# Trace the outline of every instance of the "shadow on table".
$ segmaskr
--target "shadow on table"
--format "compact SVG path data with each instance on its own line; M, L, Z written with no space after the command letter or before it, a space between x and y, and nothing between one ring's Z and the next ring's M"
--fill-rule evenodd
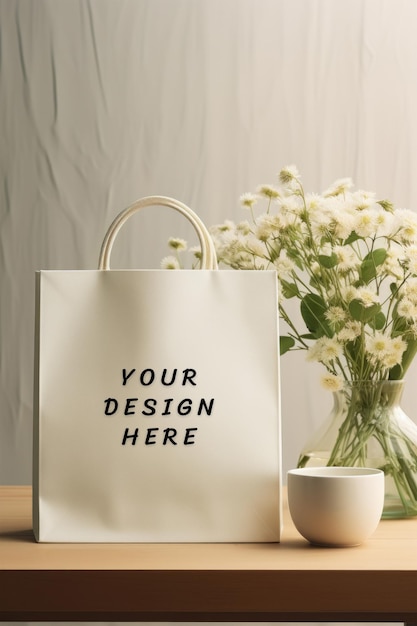
M33 531L32 529L22 529L24 530L10 531L0 531L0 540L3 539L7 540L31 543L36 543Z

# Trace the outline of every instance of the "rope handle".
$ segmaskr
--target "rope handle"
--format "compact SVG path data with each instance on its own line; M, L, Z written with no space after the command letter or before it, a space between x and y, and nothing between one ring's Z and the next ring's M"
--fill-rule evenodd
M206 227L197 214L186 205L175 199L163 196L149 196L140 199L119 213L109 227L102 244L100 252L98 270L110 270L110 258L113 245L116 237L120 229L127 220L135 213L144 208L151 206L166 206L175 209L187 218L191 223L197 233L200 243L202 256L201 261L201 269L217 269L217 259L214 244Z

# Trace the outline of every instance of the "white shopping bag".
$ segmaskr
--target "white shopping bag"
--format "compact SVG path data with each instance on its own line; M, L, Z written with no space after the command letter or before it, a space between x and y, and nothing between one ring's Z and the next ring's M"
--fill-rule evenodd
M280 416L278 328L276 276L274 271L218 271L210 237L196 214L180 203L165 197L143 198L119 215L108 231L101 251L99 271L42 271L37 273L34 435L33 518L36 540L49 542L279 542L281 521ZM203 270L109 270L111 246L120 227L132 213L151 204L164 204L182 212L197 229L202 249Z

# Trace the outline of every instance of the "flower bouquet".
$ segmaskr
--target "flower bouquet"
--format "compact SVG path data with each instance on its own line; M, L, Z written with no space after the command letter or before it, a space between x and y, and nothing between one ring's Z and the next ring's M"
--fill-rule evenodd
M237 223L227 221L211 229L220 265L236 269L276 270L279 288L279 312L285 330L280 339L280 353L305 349L307 360L323 364L325 371L322 380L324 387L334 392L335 407L328 421L300 456L299 465L366 465L383 468L386 478L386 499L385 516L417 515L417 427L399 408L403 379L417 351L417 214L407 209L395 209L389 201L377 199L374 193L353 189L349 178L338 180L320 195L305 192L297 169L290 165L279 172L279 185L262 185L255 192L241 195L241 204L249 212L248 219ZM163 259L163 267L181 268L181 253L188 247L185 241L172 238L169 243L174 254ZM294 299L300 301L296 317L288 311L288 301ZM199 249L194 249L195 263L199 261Z

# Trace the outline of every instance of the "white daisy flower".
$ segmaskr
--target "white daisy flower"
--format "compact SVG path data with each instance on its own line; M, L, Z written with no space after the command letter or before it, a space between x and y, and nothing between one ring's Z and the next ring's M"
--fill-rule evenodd
M342 352L342 346L339 341L335 338L330 338L324 337L320 340L322 344L321 362L326 365L330 365L332 363L341 356Z
M353 220L353 230L361 237L365 238L374 235L376 227L375 214L371 209L366 209L356 213Z
M350 246L345 246L335 245L333 251L337 257L337 267L341 272L345 272L350 271L357 267L359 263L356 254Z
M366 287L361 287L356 290L356 294L355 299L359 300L367 307L379 302L378 294L372 288Z
M370 355L377 358L378 360L382 360L382 358L390 348L390 338L384 334L378 331L373 335L366 337L366 348Z
M353 185L352 179L348 177L346 178L342 178L337 180L326 190L321 194L325 197L335 196L346 193Z
M322 206L323 200L321 196L315 193L305 194L305 201L306 207L308 212L313 212L320 208Z
M282 250L277 258L274 262L274 266L277 272L278 278L283 279L287 279L291 273L296 269L295 262L288 258L286 251Z
M348 195L350 200L357 210L361 210L369 208L375 203L375 192L369 192L361 190L356 190L358 191L352 192Z
M266 251L264 243L255 237L251 237L250 240L248 237L247 244L247 251L252 254L258 257L264 258L265 260L266 256Z
M258 201L258 197L254 194L249 192L245 192L247 193L242 194L239 199L241 206L247 208L251 208Z
M401 300L398 305L398 314L402 317L408 319L417 320L417 304L408 298L404 296Z
M294 196L290 195L292 196L288 196L280 197L277 202L281 210L284 215L300 215L304 210L304 205L302 201L299 197Z
M324 388L330 391L334 392L339 390L343 388L344 383L342 377L331 373L325 373L321 378L321 383Z
M415 275L417 275L417 245L413 245L407 246L405 253L405 262L410 272L411 272Z
M267 184L262 184L264 185L260 185L257 189L257 193L261 196L271 199L275 199L280 197L280 192L276 188L271 185Z
M406 342L399 337L393 339L381 332L376 331L373 336L367 336L366 341L366 348L372 362L379 364L386 368L391 368L400 363L402 358L403 353L407 346Z
M342 355L342 344L337 339L325 337L320 337L309 349L307 353L307 360L312 361L317 361L322 363L325 365L330 365Z
M196 259L201 260L202 256L202 254L200 246L192 246L194 247L190 247L189 251L191 252Z
M168 241L168 244L171 249L178 251L183 251L187 250L187 243L184 239L171 237Z
M407 346L406 342L399 337L392 339L390 345L386 352L381 360L382 366L390 369L396 365L400 364L402 360L402 356Z
M161 264L160 265L162 269L169 270L176 270L181 269L180 264L177 258L173 256L166 256L161 260Z
M349 320L345 325L337 334L337 338L340 342L344 343L349 342L354 340L361 335L362 329L361 323L357 321Z
M264 214L257 219L255 230L255 236L261 241L265 242L274 234L275 228L275 217L268 214Z
M340 290L342 297L344 302L349 303L353 300L357 299L361 299L360 298L358 294L358 289L351 284L350 283L346 285L341 285Z
M231 232L235 230L236 226L234 222L230 220L227 220L221 224L215 226L210 228L210 232L214 235L220 234L222 233Z
M296 166L294 165L290 165L285 167L280 171L278 175L281 183L285 185L293 181L297 181L300 179L300 175Z
M338 306L330 306L325 313L325 317L332 327L334 328L341 323L345 321L347 316L345 310Z
M395 213L395 217L397 228L397 236L400 241L404 243L412 243L417 242L417 213L406 209L397 209Z
M401 296L407 297L408 298L414 302L417 303L417 278L414 278L410 279L402 286L401 291Z
M251 227L248 221L243 221L239 223L238 223L236 227L236 231L240 234L244 236L248 236L252 231L251 232Z
M405 260L404 256L401 250L391 248L387 251L387 255L384 262L381 267L381 272L394 277L399 280L404 276L404 269L403 264Z
M354 219L350 211L344 210L342 209L335 217L332 225L332 229L335 237L342 240L346 240L351 234L354 229Z

